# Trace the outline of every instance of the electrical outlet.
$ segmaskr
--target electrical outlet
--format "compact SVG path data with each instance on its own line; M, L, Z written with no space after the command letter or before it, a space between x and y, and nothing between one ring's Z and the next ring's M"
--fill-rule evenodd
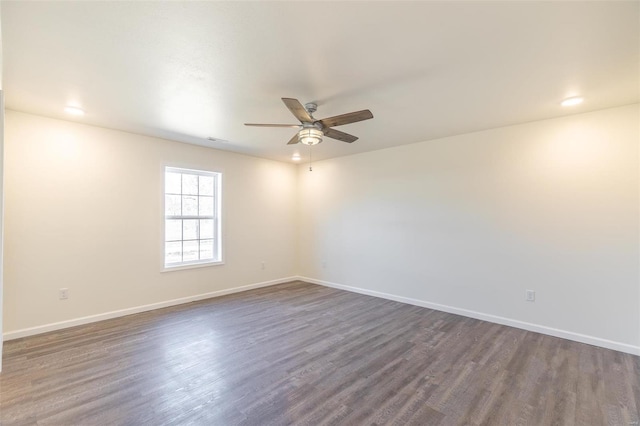
M525 293L525 300L530 302L534 302L535 300L535 291L531 290L526 290Z
M59 300L65 300L69 298L69 292L68 288L60 288L59 291Z
M266 261L262 261L261 264L261 268L262 270L266 269Z

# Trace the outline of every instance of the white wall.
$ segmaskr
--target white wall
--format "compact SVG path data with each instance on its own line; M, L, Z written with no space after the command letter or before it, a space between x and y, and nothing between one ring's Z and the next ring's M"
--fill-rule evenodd
M3 239L4 217L4 209L3 205L4 199L4 188L3 184L4 168L3 153L4 155L4 94L2 90L3 86L3 79L2 74L3 66L2 43L2 32L0 27L0 330L3 330ZM2 362L3 338L2 333L0 333L0 371L2 371Z
M301 275L321 283L344 285L355 289L640 354L639 106L635 105L492 130L318 162L310 173L307 168L195 146L16 112L7 110L5 148L5 271L4 332L17 337L22 330L73 319ZM162 165L224 170L225 266L161 273ZM524 302L525 288L537 291L536 303ZM58 301L58 288L69 287L70 300ZM262 260L267 261L267 270L259 269Z
M7 111L5 149L6 162L5 263L5 333L88 316L294 276L295 271L296 169L293 165L190 145L11 111ZM225 265L161 273L163 165L223 171L223 222ZM58 288L69 287L70 299L58 301ZM262 271L260 261L267 261L267 268Z
M3 282L4 270L3 264L4 264L3 246L4 234L4 118L5 114L4 105L4 94L2 90L0 90L0 330L3 330L3 294L4 286ZM2 371L2 362L3 338L2 333L0 333L0 371ZM0 89L2 88L1 81L1 71L0 74ZM0 69L2 65L0 60ZM0 57L1 59L1 50L0 52Z
M639 141L639 105L635 105L469 134L318 162L309 173L305 165L299 167L300 274L322 282L354 287L359 291L385 293L386 297L401 296L412 302L510 324L640 354L639 213L638 151ZM525 289L536 290L536 303L524 301Z

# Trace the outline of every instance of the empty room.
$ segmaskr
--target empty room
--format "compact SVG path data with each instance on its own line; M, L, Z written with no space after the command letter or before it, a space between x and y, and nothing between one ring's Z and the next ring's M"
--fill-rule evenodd
M0 425L498 425L640 426L640 1L0 1L0 23Z

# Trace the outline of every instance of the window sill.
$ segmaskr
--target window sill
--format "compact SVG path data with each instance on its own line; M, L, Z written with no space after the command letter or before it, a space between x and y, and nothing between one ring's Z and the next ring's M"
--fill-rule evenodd
M162 273L176 271L181 270L201 268L208 267L224 265L224 261L218 261L216 262L196 263L176 266L170 267L163 267L160 272Z

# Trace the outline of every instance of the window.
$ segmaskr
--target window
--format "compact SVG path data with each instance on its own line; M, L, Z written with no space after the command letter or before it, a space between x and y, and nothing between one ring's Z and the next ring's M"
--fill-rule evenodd
M221 250L220 196L221 192L221 173L165 167L165 201L164 264L165 268L212 263L218 263L222 261Z

